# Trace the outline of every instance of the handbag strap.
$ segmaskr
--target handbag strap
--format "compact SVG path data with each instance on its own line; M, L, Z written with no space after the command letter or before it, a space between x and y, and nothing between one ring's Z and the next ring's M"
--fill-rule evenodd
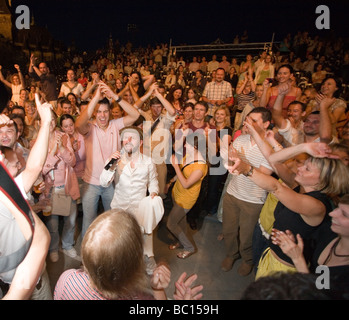
M14 205L19 212L25 217L28 222L33 233L34 233L35 225L34 219L32 215L30 206L24 198L21 192L13 179L4 164L0 160L0 189L4 194ZM6 272L16 268L23 260L31 244L32 240L32 235L21 248L14 252L6 256L0 256L0 272Z

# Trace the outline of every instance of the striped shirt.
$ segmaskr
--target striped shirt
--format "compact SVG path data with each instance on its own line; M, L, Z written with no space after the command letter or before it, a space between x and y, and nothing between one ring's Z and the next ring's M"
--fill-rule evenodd
M255 92L253 91L249 92L251 93L246 94L240 93L242 94L237 94L237 101L238 107L237 105L237 110L243 111L243 110L248 103L253 101L255 97Z
M91 287L88 274L80 269L69 269L64 272L60 277L57 282L54 292L54 300L108 300L97 290ZM137 296L131 297L130 300L153 300L154 298L150 295L142 294Z
M251 203L260 204L264 204L268 192L258 186L251 180L247 177L242 174L239 175L232 175L231 179L227 188L228 194L232 195L237 199ZM268 162L264 157L257 144L252 145L251 140L251 136L247 134L243 134L236 138L233 143L233 146L238 153L241 160L248 163L254 167L258 168L262 166L268 169L273 170L272 169Z

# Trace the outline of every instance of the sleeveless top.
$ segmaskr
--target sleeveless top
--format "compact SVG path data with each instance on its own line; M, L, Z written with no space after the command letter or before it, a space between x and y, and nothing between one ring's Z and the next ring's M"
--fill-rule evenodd
M17 85L11 84L12 95L11 100L12 101L17 104L18 104L18 103L20 99L20 91L25 88L23 88L22 84Z
M260 73L257 84L262 84L266 78L268 78L270 75L270 71L269 69L267 70L262 70Z
M198 161L191 162L184 166L180 163L180 168L183 174L186 179L191 175L191 173L197 170L202 170L202 177L195 183L190 187L185 189L177 178L174 186L172 190L172 194L173 198L177 205L185 209L190 210L194 205L199 195L202 181L206 175L208 171L208 167L206 163L200 160Z
M285 118L287 118L287 110L288 106L291 102L296 100L296 96L290 96L286 95L283 102L282 111L282 116ZM277 96L273 95L271 95L269 99L268 103L266 107L268 109L271 111L275 103Z
M274 226L277 230L284 231L289 230L295 235L300 234L303 239L304 243L304 256L308 262L314 248L314 236L317 230L331 218L327 215L332 209L332 203L329 197L325 194L318 191L312 191L304 194L319 200L324 204L326 208L326 212L325 217L322 223L318 226L314 227L309 225L302 219L301 215L289 209L285 206L279 201L275 209L274 214L275 219ZM293 265L292 260L288 256L284 254L279 246L273 244L270 240L270 247L276 254L279 258ZM299 186L294 189L295 192L299 193L300 188Z

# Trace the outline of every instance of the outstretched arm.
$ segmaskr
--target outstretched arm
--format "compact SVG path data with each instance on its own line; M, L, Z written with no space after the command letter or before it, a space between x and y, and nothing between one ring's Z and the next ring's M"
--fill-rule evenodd
M16 69L17 70L20 81L23 88L25 88L25 83L23 75L18 64L15 64L14 66Z
M160 101L171 117L175 115L175 110L173 106L164 96L160 94L158 90L158 86L156 86L154 90L155 95Z
M153 82L154 80L154 75L147 75L149 76L142 77L142 79L144 82L143 81L143 85L145 89L146 90L147 90Z
M316 100L319 105L320 111L320 121L319 132L320 140L321 142L330 143L332 140L332 123L329 109L332 104L334 103L335 99L336 98L328 98L320 94L316 95Z
M49 132L50 125L52 117L51 113L52 107L50 104L46 103L42 104L37 93L36 92L35 97L37 109L41 119L40 129L36 140L31 150L27 161L26 166L22 174L24 187L25 192L29 192L41 172L46 160L48 150Z
M139 117L139 113L136 108L135 108L125 100L121 99L118 103L123 109L127 114L127 116L123 117L124 126L129 126L133 124L138 118ZM101 81L100 85L102 92L109 98L111 98L118 101L119 97L117 94L113 92L109 86L102 82Z
M278 88L278 95L272 110L272 117L275 124L279 129L285 129L287 125L287 120L283 117L282 113L282 109L283 103L285 96L289 92L291 88L291 84L290 83L286 83L284 84L280 84Z
M231 155L230 160L234 162L234 165L229 170L234 174L243 174L253 181L257 185L263 189L275 195L281 203L291 210L301 215L304 221L311 226L316 226L321 223L326 212L326 208L322 202L308 195L297 193L292 189L279 182L274 178L255 169L250 165L243 163L236 153ZM285 149L278 152L278 153L282 153ZM306 147L302 152L306 152Z
M3 75L1 69L2 71L2 67L0 64L0 81L4 83L7 87L11 88L12 87L11 83L6 80Z
M260 106L262 107L266 107L268 103L270 95L270 90L271 90L270 86L271 86L268 81L269 80L264 80L263 85L263 91L260 102Z
M247 77L245 77L240 86L236 88L236 92L237 94L241 94L243 91L248 81L249 81Z
M312 143L304 143L288 147L281 150L270 155L269 161L272 165L279 162L283 163L284 162L302 153L307 153L314 157L323 157L336 158L338 156L332 155L332 151L330 147L325 143L318 143L314 142Z
M98 88L98 84L100 80L100 79L98 74L92 74L92 83L87 86L86 90L82 93L81 98L82 101L84 101L88 99L90 95L97 86Z
M33 73L35 70L35 74L36 73L39 78L42 74L40 71L35 65L35 64L36 59L33 53L30 58L29 71L29 73Z
M140 99L137 93L131 84L130 80L126 85L125 87L129 88L129 90L133 98L133 100L137 102Z
M79 132L83 135L87 134L89 130L88 122L91 117L98 102L101 98L101 86L99 85L95 93L95 94L89 103L87 107L76 120L76 127Z
M134 107L141 112L141 110L139 110L145 102L150 97L154 90L158 86L157 82L154 82L149 88L146 93L135 102ZM133 88L130 90L134 90Z

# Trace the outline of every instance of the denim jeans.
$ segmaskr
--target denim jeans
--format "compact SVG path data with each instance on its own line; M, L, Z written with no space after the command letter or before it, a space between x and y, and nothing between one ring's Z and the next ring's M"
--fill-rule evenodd
M82 234L82 238L83 238L88 228L93 221L97 216L99 198L101 197L104 210L105 211L111 210L110 205L114 195L114 188L113 184L105 188L99 185L95 185L84 182L82 188L82 205L83 211Z
M226 174L220 175L216 174L214 175L209 175L208 178L208 187L207 196L205 204L205 208L208 213L212 215L216 214L218 209L220 199L221 195L221 189L222 181L223 183L226 178Z
M75 201L71 199L72 203L71 204L70 216L63 216L63 224L64 222L62 233L62 249L69 250L73 248L74 244L74 239L76 222L77 214L77 206ZM51 239L49 248L49 252L58 251L59 247L59 241L60 237L59 232L59 220L60 216L56 215L51 215L45 218L46 225L50 233Z

